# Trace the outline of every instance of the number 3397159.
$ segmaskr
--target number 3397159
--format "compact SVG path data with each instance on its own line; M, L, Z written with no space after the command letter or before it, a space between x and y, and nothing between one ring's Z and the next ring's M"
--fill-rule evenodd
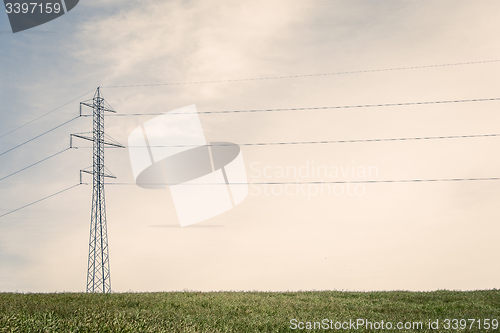
M61 5L58 3L17 3L6 3L6 10L8 14L14 13L15 14L24 13L22 14L31 13L31 14L38 13L42 14L44 13L48 14L53 13L58 14L61 10Z

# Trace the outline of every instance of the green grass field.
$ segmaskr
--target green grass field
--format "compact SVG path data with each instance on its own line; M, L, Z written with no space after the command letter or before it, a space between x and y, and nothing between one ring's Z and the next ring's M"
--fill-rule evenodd
M213 332L370 332L374 331L415 332L500 332L500 325L493 329L500 319L500 290L466 292L452 291L418 292L349 292L331 291L274 293L256 292L213 292L209 293L193 292L98 294L63 293L51 294L28 294L0 293L0 332ZM363 318L364 322L359 328L349 324L349 320L354 323ZM414 326L409 329L395 327L398 323ZM312 328L316 321L316 329L306 329L307 321ZM433 323L434 329L429 329L429 320ZM392 325L392 329L387 329L388 322ZM371 328L365 321L371 322ZM483 328L489 324L490 329Z

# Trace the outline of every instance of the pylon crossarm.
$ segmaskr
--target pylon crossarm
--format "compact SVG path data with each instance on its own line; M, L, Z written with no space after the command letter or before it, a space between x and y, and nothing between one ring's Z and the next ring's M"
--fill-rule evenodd
M70 134L71 137L75 137L83 139L90 141L93 141L93 138L84 136L77 134Z
M111 146L119 148L124 148L126 147L118 143L117 145L117 143L109 142L106 141L102 143L105 145Z
M109 112L116 113L116 111L111 109L106 108L101 106L100 109L104 111ZM80 105L82 105L92 108L94 108L94 104L86 103L85 102L81 102Z
M110 174L104 173L104 177L108 178L112 178L114 179L118 178L115 176ZM80 172L81 172L89 174L94 174L94 172L92 171L84 170L80 170Z
M115 147L122 148L126 148L116 140L107 134L105 132L104 137L104 144Z
M102 144L105 145L120 148L124 148L126 147L117 142L103 141L102 140ZM92 141L93 143L94 139L91 137L89 137L77 134L71 134L70 137L75 137L83 139L88 141ZM70 143L72 146L72 141L70 138Z

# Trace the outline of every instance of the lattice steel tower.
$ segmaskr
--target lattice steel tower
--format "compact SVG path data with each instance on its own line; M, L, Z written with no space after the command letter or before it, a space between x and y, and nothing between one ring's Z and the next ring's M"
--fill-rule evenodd
M80 170L80 183L82 171L93 175L93 189L91 219L88 264L86 292L110 293L111 288L107 229L105 199L104 182L104 177L116 178L105 168L104 161L104 149L108 146L124 148L125 147L104 133L104 112L116 112L107 104L102 96L98 87L93 98L94 99L80 103L80 116L82 105L87 106L93 109L93 126L92 137L86 136L87 133L71 134L73 136L87 140L93 141L93 162L92 171L86 170Z

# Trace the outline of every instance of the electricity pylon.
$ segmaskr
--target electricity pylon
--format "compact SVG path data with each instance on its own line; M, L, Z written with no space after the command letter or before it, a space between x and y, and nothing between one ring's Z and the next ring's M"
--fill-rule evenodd
M93 162L92 171L86 170L80 170L80 182L81 184L82 172L92 174L93 176L93 189L91 219L88 263L86 292L99 293L111 293L111 287L106 215L105 201L104 182L104 177L117 178L105 169L104 160L104 149L107 146L126 148L104 133L104 112L109 112L116 113L104 100L98 87L92 100L86 101L80 103L80 116L82 106L86 106L93 109L93 128L92 137L84 135L85 133L71 134L70 145L72 147L72 136L93 142Z

